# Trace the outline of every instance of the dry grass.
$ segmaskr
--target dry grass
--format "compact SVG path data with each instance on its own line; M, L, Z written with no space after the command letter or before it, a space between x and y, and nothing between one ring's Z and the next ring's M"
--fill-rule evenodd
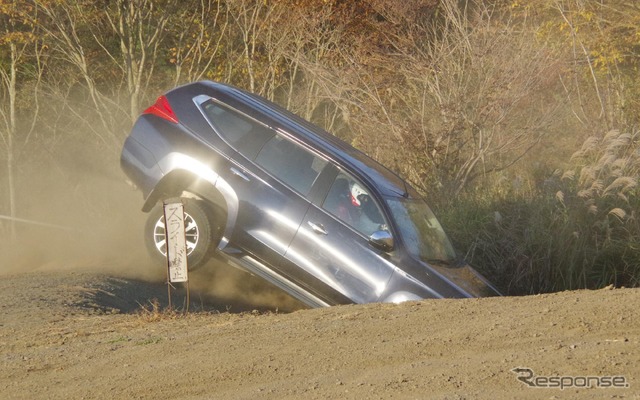
M638 186L640 179L640 138L638 133L624 133L613 130L602 135L590 137L571 158L570 167L563 171L558 170L538 182L533 182L523 190L493 186L488 190L467 195L444 210L443 219L459 249L467 249L467 259L490 277L507 293L522 294L581 288L597 288L609 285L622 286L640 286L640 226L636 215L640 205ZM498 220L494 219L495 212L502 217Z
M147 303L149 304L141 304L138 313L140 320L147 322L157 322L182 318L187 315L187 312L168 307L163 308L158 299L154 298Z
M246 316L253 317L265 315L272 315L279 314L279 310L261 310L255 309L248 311L244 311L237 313L231 313L231 306L227 306L226 310L222 311L200 309L195 311L190 311L186 308L164 307L158 299L154 298L146 304L141 304L136 315L138 320L143 323L151 323L171 321L214 315L221 316L225 314L227 318L232 315Z
M638 133L630 134L613 130L600 137L593 136L587 139L581 149L573 154L571 159L575 167L564 172L563 178L573 182L577 169L579 178L575 186L568 189L577 191L578 196L587 203L591 200L606 199L607 202L615 203L619 201L629 204L629 194L634 192L637 187L640 173L640 157L638 139ZM608 210L602 210L608 213L615 208L625 209L621 206L613 206Z

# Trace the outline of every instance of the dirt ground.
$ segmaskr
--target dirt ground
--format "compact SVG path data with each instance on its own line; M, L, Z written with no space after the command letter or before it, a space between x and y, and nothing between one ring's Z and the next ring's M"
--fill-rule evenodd
M238 274L233 289L237 291L218 298L205 289L216 275L206 271L191 275L189 314L153 311L152 299L157 299L159 307L167 306L167 287L158 276L141 279L132 274L92 268L43 266L30 271L0 273L0 399L178 398L183 399L278 399L287 398L336 399L351 398L464 399L613 398L640 399L640 291L636 289L608 289L529 296L460 300L428 300L397 305L387 304L353 305L310 310L243 273L217 270L217 274ZM533 388L517 378L531 376L544 386L563 378L564 385L585 386L584 377L594 377L588 387ZM184 310L186 289L176 287L171 296L174 305ZM264 297L243 298L243 291L263 292ZM518 366L533 372L513 372ZM596 383L609 384L607 388L595 388ZM612 389L612 382L624 387Z

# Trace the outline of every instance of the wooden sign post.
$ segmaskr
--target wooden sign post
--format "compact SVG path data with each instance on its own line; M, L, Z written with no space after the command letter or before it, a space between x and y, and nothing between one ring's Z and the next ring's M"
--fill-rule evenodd
M187 310L189 301L188 276L187 253L184 220L184 208L181 202L163 203L165 220L165 224L167 267L168 286L169 296L169 308L171 308L171 300L170 291L171 283L183 282L187 282Z

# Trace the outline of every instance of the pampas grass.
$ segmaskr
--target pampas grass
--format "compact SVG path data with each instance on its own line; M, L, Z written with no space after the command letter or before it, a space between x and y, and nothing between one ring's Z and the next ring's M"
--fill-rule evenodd
M464 249L467 260L509 294L524 294L583 288L598 288L613 284L617 286L640 286L640 225L637 219L640 202L638 183L640 179L640 134L612 130L601 135L589 137L571 157L565 170L557 170L539 181L523 185L527 190L518 190L504 186L505 179L498 185L463 195L455 202L443 202L439 214L458 249ZM498 220L494 218L496 213L502 217Z

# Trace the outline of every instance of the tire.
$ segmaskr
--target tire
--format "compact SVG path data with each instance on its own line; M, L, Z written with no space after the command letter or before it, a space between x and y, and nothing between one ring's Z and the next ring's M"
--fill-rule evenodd
M206 263L219 240L214 240L214 236L210 220L207 216L205 205L195 200L189 199L181 199L184 205L185 227L185 233L187 245L187 260L188 270L192 271L200 267ZM162 262L166 264L166 248L165 239L164 216L162 204L158 204L150 213L146 223L144 233L146 246L152 258L159 263Z

